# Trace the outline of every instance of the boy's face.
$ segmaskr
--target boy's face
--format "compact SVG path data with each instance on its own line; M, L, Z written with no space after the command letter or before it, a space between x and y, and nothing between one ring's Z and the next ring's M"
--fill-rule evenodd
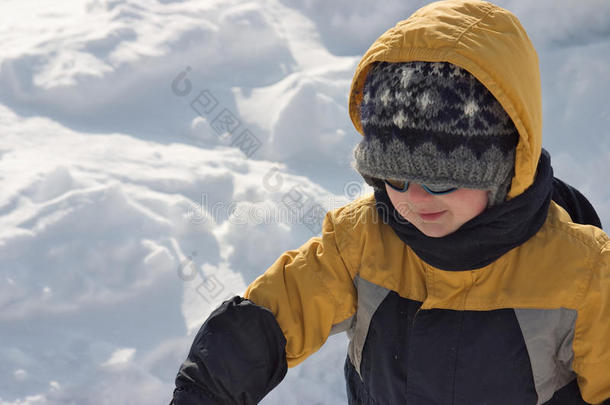
M484 190L460 188L450 193L442 195L434 195L427 192L417 183L411 182L405 192L395 190L386 184L385 187L391 201L398 212L424 234L430 237L443 237L455 231L465 223L477 216L486 209L488 201L488 192Z

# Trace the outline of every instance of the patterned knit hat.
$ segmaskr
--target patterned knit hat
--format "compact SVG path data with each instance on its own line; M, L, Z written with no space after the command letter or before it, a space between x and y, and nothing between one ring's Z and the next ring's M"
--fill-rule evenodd
M493 95L472 75L458 66L444 62L403 62L399 63L377 62L368 73L364 86L361 108L361 121L365 137L354 149L354 167L371 186L384 189L383 179L407 180L434 186L459 187L490 190L488 205L497 205L505 200L514 171L515 150L518 140L518 132L511 119Z

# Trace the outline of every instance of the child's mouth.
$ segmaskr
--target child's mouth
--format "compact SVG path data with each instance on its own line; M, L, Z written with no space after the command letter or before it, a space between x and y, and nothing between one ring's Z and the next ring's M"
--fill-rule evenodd
M429 213L419 213L418 215L425 221L432 221L437 219L441 217L446 211L439 211L441 212Z

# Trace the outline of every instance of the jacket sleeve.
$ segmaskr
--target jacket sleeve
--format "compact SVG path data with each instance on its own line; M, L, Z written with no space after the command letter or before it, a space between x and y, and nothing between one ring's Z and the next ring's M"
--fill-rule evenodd
M600 231L599 239L604 238L605 242L602 246L600 255L592 259L593 268L588 287L579 309L575 327L574 344L574 357L573 368L577 375L578 383L584 400L592 404L610 404L610 241L607 236Z
M275 316L286 338L286 352L288 367L293 367L319 349L329 336L332 327L346 320L355 313L357 301L354 279L357 265L357 230L346 224L349 220L336 223L335 211L326 214L323 224L321 236L312 238L298 249L286 252L262 275L253 282L246 290L245 297L257 304L269 309Z
M321 236L313 237L298 249L285 252L268 268L266 272L249 285L243 297L237 297L225 302L209 316L197 334L186 361L182 365L177 376L173 404L177 405L214 404L256 404L284 378L288 367L294 366L318 349L325 342L333 325L341 323L355 312L356 296L351 267L347 265L338 243L333 214L329 211L324 219Z

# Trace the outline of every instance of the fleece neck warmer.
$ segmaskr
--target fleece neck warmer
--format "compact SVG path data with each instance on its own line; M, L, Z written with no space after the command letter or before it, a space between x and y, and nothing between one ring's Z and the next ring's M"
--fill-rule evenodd
M414 250L420 259L433 266L442 270L461 271L481 268L491 263L508 251L522 244L539 231L546 219L552 195L553 172L548 152L543 149L538 165L535 181L526 191L514 198L501 204L489 207L476 217L467 222L454 232L444 237L436 238L426 236L400 215L391 202L385 189L375 188L376 208L384 222L390 225L400 239Z

